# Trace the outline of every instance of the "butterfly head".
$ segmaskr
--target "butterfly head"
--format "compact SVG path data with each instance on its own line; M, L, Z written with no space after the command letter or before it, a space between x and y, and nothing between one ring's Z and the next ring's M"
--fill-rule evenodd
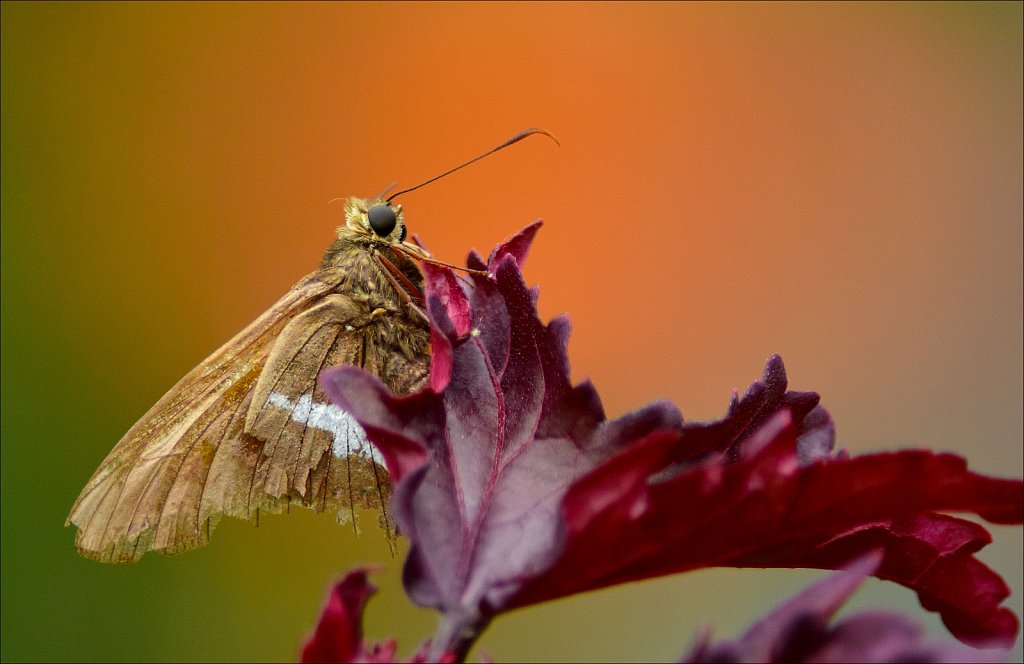
M367 199L354 197L347 199L345 208L346 220L346 227L364 234L368 234L389 244L404 242L406 235L406 229L403 219L403 213L401 204L390 204L381 198Z

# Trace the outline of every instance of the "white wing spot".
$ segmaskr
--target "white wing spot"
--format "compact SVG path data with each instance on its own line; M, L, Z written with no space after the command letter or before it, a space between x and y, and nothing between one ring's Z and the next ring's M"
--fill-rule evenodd
M291 413L291 419L298 423L328 432L333 436L332 451L337 458L343 458L348 455L357 455L369 458L383 467L385 463L379 451L369 442L363 429L348 412L331 403L315 403L309 394L301 396L297 402L293 402L285 395L274 392L269 396L268 403Z

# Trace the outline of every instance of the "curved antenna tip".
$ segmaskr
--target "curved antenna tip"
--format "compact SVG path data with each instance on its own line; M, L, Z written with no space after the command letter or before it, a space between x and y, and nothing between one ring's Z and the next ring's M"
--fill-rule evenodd
M560 142L551 132L539 127L532 127L522 131L507 142L509 144L516 142L532 134L540 134L548 137L553 140L558 147L560 147Z

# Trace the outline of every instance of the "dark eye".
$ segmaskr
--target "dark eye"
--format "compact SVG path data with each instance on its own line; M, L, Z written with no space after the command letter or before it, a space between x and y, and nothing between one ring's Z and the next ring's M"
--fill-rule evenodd
M381 237L386 237L393 231L397 223L397 219L395 211L387 205L375 205L368 211L367 216L370 226L377 235Z
M398 237L398 242L400 243L404 242L405 239L407 234L407 230L406 226L403 225L401 229L399 239Z

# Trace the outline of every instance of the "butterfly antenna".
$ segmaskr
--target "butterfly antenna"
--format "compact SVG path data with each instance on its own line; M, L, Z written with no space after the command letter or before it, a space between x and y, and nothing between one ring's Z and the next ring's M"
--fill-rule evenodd
M385 194L396 186L397 182L391 182L375 199L381 199ZM340 200L346 200L347 197L337 197L328 201L328 205Z
M390 203L392 199L398 196L415 190L444 177L473 163L509 146L533 134L542 134L552 139L556 144L560 146L560 144L556 137L544 129L534 127L525 129L496 147L466 162L430 179L410 188L402 190L388 197L385 202Z
M392 182L375 198L378 199L382 199L385 194L396 186L398 182Z

